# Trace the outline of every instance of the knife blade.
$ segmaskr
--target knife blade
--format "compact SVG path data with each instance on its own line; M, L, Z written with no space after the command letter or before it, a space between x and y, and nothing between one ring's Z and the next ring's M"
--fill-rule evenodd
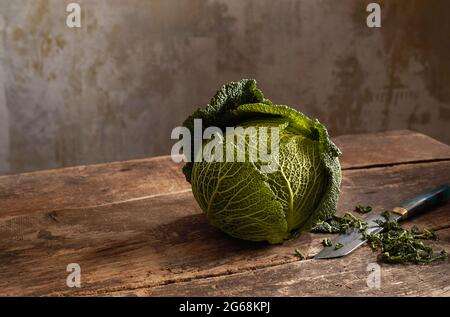
M400 221L419 213L427 211L438 205L443 203L450 199L450 184L445 184L428 192L408 200L402 203L397 207L393 208L390 214L390 221ZM313 258L315 259L325 259L341 257L349 254L366 242L361 231L355 228L351 228L340 234L333 241L331 246L324 247L322 251ZM383 228L379 226L378 221L385 221L385 218L381 215L370 215L365 221L369 224L365 232L371 234L382 232ZM335 247L339 244L343 245L340 249Z

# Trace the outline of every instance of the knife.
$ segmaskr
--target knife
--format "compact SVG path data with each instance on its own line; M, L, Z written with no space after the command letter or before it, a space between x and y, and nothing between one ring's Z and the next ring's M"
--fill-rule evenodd
M450 184L445 184L428 192L406 201L391 210L390 217L390 221L401 221L415 215L429 210L436 206L445 202L450 199ZM349 254L366 242L361 231L356 228L351 228L342 233L333 241L331 246L326 247L318 254L313 259L324 259L341 257ZM369 224L365 232L371 234L382 232L383 228L377 223L380 220L385 221L385 218L381 215L373 215L364 220ZM338 243L344 245L336 250L335 247Z

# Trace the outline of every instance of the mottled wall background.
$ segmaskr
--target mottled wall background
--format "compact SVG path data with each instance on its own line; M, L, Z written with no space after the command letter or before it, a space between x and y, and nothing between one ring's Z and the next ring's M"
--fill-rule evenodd
M289 104L326 123L333 135L409 128L425 133L450 144L450 0L406 0L376 1L382 5L382 29L368 29L365 24L367 1L355 0L90 0L78 1L83 9L83 28L71 30L65 26L67 0L0 0L0 174L144 157L169 153L171 144L170 133L194 109L207 103L217 88L227 81L255 77L266 95L276 103Z

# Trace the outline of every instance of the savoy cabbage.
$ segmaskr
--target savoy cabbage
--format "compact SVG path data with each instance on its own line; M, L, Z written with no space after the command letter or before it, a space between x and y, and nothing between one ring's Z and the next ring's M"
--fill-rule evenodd
M232 82L225 85L218 91L204 110L199 109L186 119L183 125L193 133L195 119L202 119L204 129L210 126L222 128L233 126L276 126L281 129L279 144L278 169L272 173L262 173L257 164L249 162L187 162L183 168L186 178L191 184L194 197L206 215L210 224L235 237L247 240L279 243L313 227L318 221L327 219L335 214L341 180L341 171L338 157L340 152L336 145L330 140L326 129L317 119L313 120L301 113L289 107L272 104L256 86L256 81L245 79L238 82Z

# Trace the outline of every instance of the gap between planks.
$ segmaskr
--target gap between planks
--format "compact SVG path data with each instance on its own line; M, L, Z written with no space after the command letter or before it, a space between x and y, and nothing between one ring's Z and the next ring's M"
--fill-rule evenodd
M370 164L362 166L358 166L352 167L342 168L342 170L355 170L368 169L377 168L390 167L402 165L410 165L428 163L432 163L445 162L450 161L450 159L448 158L443 158L439 159L432 159L418 160L407 162L390 163L376 164Z

